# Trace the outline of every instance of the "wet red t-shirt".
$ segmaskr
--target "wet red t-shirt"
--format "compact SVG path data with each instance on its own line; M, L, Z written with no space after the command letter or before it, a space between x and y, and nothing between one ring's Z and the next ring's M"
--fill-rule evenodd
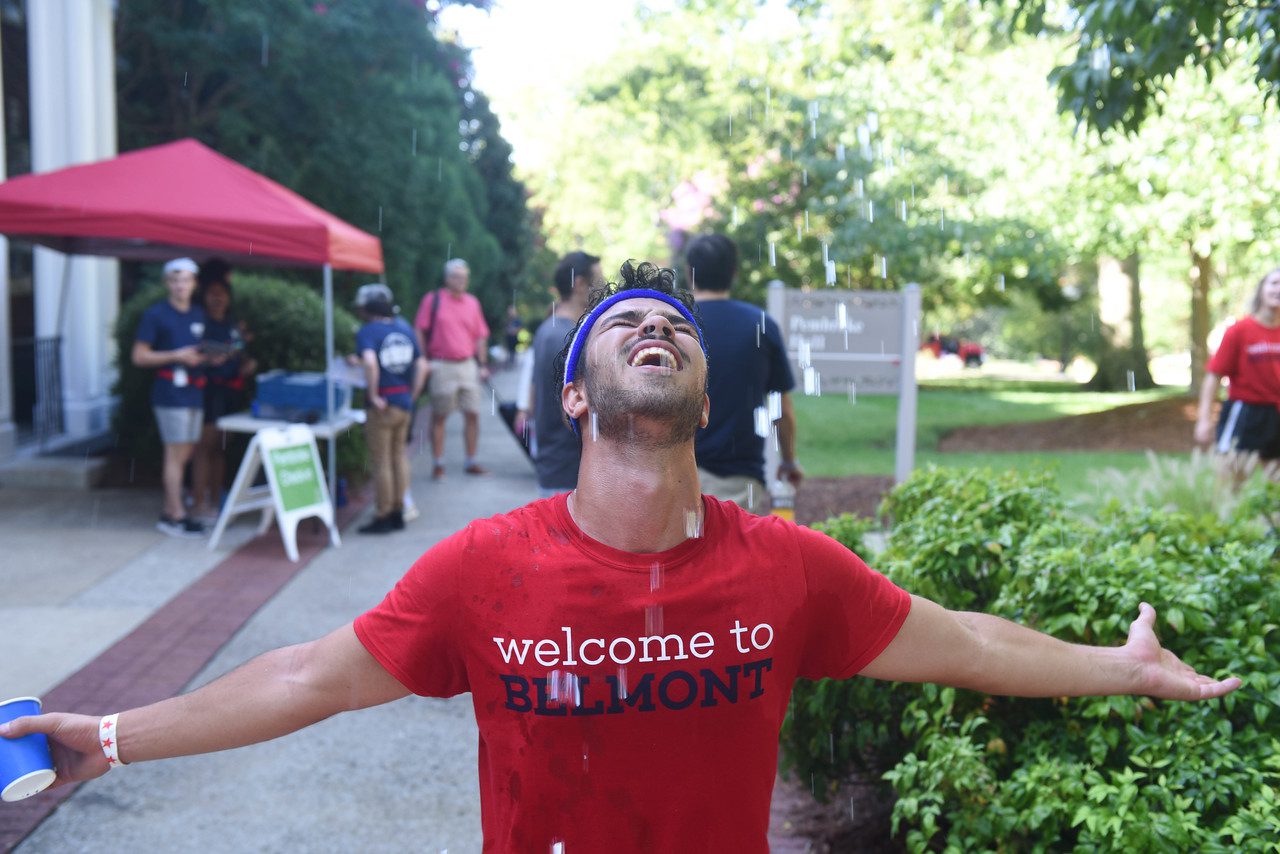
M431 697L471 692L479 727L479 767L485 851L545 852L561 841L567 854L604 851L765 851L779 732L795 677L850 677L868 665L895 636L910 608L909 596L826 535L706 497L703 534L661 554L634 554L610 548L585 536L570 518L563 494L469 525L422 556L380 605L356 619L355 632L372 655L411 692Z
M1280 405L1280 327L1266 327L1250 316L1242 318L1226 329L1222 342L1205 368L1210 372L1229 379L1228 398L1246 403L1262 405Z

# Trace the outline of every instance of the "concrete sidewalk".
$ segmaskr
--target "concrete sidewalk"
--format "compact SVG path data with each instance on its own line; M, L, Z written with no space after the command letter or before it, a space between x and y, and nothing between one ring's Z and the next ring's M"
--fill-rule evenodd
M82 786L16 847L18 852L112 852L131 849L211 851L478 851L481 843L474 720L468 695L447 701L413 698L324 722L287 738L237 751L122 768ZM0 690L7 696L46 694L172 600L189 602L184 620L193 620L258 577L235 579L236 567L210 569L227 560L229 550L251 539L256 513L234 528L217 552L208 552L203 541L170 540L152 531L158 496L142 491L41 494L30 490L0 492L0 538L5 544L0 618L5 626L24 626L21 649L8 630L0 641ZM482 413L480 457L494 472L481 478L462 474L461 417L451 419L446 448L447 478L431 482L429 449L413 454L413 493L423 514L403 532L379 536L359 535L348 525L341 549L324 548L232 637L183 690L205 683L263 651L323 635L375 604L424 550L474 519L511 509L537 497L532 467L492 407ZM287 561L273 528L256 546L259 574ZM224 575L193 602L189 591L205 573ZM495 380L505 398L515 377L508 372ZM160 651L167 660L182 651Z

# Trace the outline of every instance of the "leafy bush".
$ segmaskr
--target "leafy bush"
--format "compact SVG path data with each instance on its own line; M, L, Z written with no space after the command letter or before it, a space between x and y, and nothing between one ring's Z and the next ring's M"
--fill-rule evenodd
M1141 697L1029 699L995 698L950 688L881 683L864 679L798 685L783 740L787 764L822 783L814 790L827 795L852 771L884 776L898 794L893 823L910 850L1055 850L1232 851L1274 850L1280 811L1280 597L1271 536L1249 511L1227 519L1112 504L1095 521L1068 516L1044 478L932 469L918 473L885 501L898 520L880 566L896 583L953 607L981 608L1077 643L1120 644L1141 600L1157 605L1165 645L1201 672L1241 674L1247 685L1230 697L1203 703L1163 702Z
M246 352L257 361L259 372L280 368L295 371L320 371L324 369L324 309L322 296L308 286L265 275L237 272L234 279L234 309L238 318L245 322L252 335L246 343ZM121 400L113 424L120 450L139 461L153 461L158 465L161 455L161 445L150 402L152 371L135 368L129 359L140 316L150 305L167 297L163 286L153 285L141 289L121 307L115 329L120 371L115 390ZM361 430L352 430L343 435L338 444L338 467L345 473L364 473L366 453ZM359 324L349 312L335 305L334 314L335 353L341 354L354 349L354 333ZM230 471L238 462L238 457L227 461ZM252 399L253 387L250 382L247 399ZM322 455L328 443L321 443Z

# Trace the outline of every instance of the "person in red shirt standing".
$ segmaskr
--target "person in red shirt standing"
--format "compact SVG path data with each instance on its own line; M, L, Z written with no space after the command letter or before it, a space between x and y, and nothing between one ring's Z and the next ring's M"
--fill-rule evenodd
M900 589L830 537L774 516L762 517L700 493L693 437L708 415L706 354L691 295L674 287L675 271L627 262L622 283L596 291L564 351L562 407L584 439L577 489L469 525L420 557L382 603L321 639L268 653L187 695L104 717L49 712L0 725L0 738L43 732L52 742L59 784L98 777L117 764L227 749L284 735L337 713L418 695L471 694L480 734L479 778L485 852L765 852L779 733L795 678L835 677L942 683L995 694L1048 697L1127 693L1190 701L1223 696L1241 682L1199 675L1161 647L1153 631L1155 611L1144 602L1123 647L1077 646L990 615L952 611Z
M455 257L444 265L444 287L425 295L420 304L415 323L420 349L430 364L428 388L432 412L431 446L434 458L433 480L442 480L445 474L443 453L446 420L453 411L461 408L464 418L465 472L476 476L489 473L476 459L479 434L479 415L482 397L482 386L489 378L487 343L490 332L477 299L467 292L470 274L468 263Z
M1229 326L1219 347L1207 365L1201 389L1194 437L1198 444L1208 445L1212 442L1234 484L1238 487L1259 460L1263 463L1269 476L1275 477L1277 470L1276 461L1280 456L1280 267L1261 277L1253 297L1250 315ZM1221 409L1215 431L1210 415L1223 377L1229 381L1227 402Z

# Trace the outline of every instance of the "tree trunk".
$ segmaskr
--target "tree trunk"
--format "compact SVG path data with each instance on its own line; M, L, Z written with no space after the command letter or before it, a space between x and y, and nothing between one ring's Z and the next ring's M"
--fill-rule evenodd
M1090 390L1111 391L1154 387L1154 381L1150 372L1145 344L1142 315L1139 256L1136 252L1119 261L1112 258L1100 258L1098 264L1099 311L1103 341L1097 354L1097 369L1087 386Z
M1194 242L1189 245L1192 263L1191 280L1191 316L1190 320L1191 380L1190 393L1197 394L1203 379L1208 358L1208 337L1210 329L1209 296L1214 273L1210 248L1204 246L1203 251Z

